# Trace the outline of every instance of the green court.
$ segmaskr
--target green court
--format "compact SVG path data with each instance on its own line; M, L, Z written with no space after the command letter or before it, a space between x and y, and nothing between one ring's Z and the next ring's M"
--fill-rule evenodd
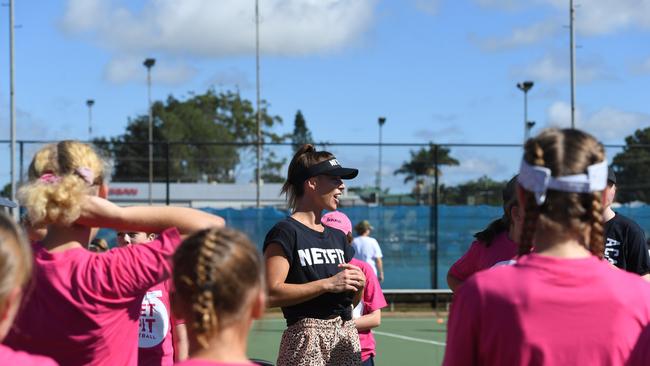
M373 330L377 344L377 355L374 362L379 366L421 364L432 365L441 365L444 354L444 347L446 335L446 319L439 324L436 317L402 317L384 316L380 327ZM248 353L250 357L269 360L275 362L282 332L285 328L284 319L265 319L256 323L253 327L249 340L249 348Z

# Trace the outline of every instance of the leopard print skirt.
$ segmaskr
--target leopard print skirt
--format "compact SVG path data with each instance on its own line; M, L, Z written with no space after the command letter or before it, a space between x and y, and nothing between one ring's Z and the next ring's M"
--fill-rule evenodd
M339 317L332 319L324 320L311 318L303 319L290 326L284 331L281 341L277 366L361 366L361 351L358 334L353 321L344 321Z

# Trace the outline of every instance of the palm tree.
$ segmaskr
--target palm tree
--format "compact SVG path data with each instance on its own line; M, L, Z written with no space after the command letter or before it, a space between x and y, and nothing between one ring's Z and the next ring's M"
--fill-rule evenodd
M425 190L425 181L429 178L441 175L440 166L447 165L451 166L460 164L457 160L449 155L450 149L430 143L428 148L421 148L417 151L410 151L411 159L403 163L401 167L394 172L394 175L405 175L404 184L414 179L415 185L414 190L414 194L417 198L419 205L421 202L421 198ZM431 194L431 190L427 189L429 196L428 202L432 203ZM428 185L431 185L430 180Z
M405 161L399 169L395 170L394 175L405 175L404 183L414 180L416 181L421 177L432 177L441 175L440 166L444 165L453 166L459 165L459 161L449 155L451 149L440 146L436 147L433 143L430 143L428 148L421 148L417 151L410 151L411 158L410 161ZM437 151L437 160L436 157L436 149Z

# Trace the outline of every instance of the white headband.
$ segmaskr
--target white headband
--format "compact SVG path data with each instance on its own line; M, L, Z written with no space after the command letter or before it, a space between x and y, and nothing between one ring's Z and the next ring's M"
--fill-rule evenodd
M606 160L596 164L590 165L587 169L587 174L581 174L556 177L551 177L551 170L546 167L529 165L526 161L522 159L518 179L518 183L527 190L534 193L537 204L541 205L545 202L547 189L550 189L564 192L581 193L586 193L604 190L607 185L608 165Z

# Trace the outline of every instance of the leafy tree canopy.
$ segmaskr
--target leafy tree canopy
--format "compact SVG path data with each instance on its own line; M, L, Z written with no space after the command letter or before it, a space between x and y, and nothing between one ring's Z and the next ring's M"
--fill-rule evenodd
M616 173L617 181L617 201L622 203L634 201L650 202L650 160L650 127L637 130L625 139L625 146L622 151L614 156L612 166Z
M256 111L251 102L230 91L217 93L212 89L203 94L191 93L189 99L181 101L170 95L165 102L157 101L153 105L154 181L162 181L166 179L166 157L165 144L155 144L162 141L181 142L170 144L170 180L182 181L234 182L236 169L242 162L241 157L245 149L254 150L257 136ZM114 159L114 180L125 181L148 181L148 115L141 115L129 120L125 133L110 139L96 139L95 143ZM281 142L283 137L271 132L273 127L282 122L280 117L269 115L267 111L268 103L262 102L260 122L264 141ZM276 174L277 164L272 155L265 158L267 174Z

